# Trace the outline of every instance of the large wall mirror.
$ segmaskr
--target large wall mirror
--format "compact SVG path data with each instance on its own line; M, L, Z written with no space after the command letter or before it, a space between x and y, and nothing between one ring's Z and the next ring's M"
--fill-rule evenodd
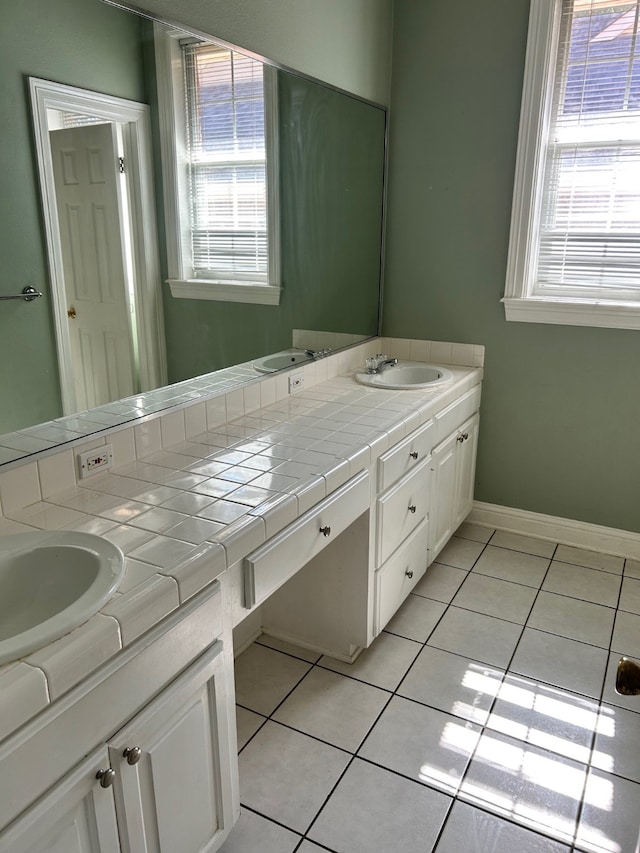
M75 246L58 221L53 239L49 214L55 206L64 219L56 193L61 176L52 177L55 201L43 196L38 165L38 132L34 128L31 77L116 101L147 105L151 177L148 188L152 211L151 219L136 227L157 230L157 260L146 259L151 278L144 286L157 298L147 314L137 309L132 293L125 296L118 326L130 322L131 382L119 397L201 376L291 348L294 330L328 334L339 344L376 335L379 326L386 114L382 108L283 70L274 71L277 98L280 292L279 305L178 297L169 288L171 225L165 217L161 138L166 129L158 95L154 23L98 0L25 0L4 9L0 44L4 138L0 153L3 181L0 238L4 268L0 297L16 296L29 284L44 295L34 301L0 300L0 434L0 463L14 460L20 447L25 455L69 440L74 404L65 400L61 344L66 323L76 323L80 307L51 270L51 244L58 238L58 255L81 255L91 243L100 270L103 245L97 237L80 236ZM109 119L109 112L86 110L72 100L66 107L50 109L43 138L52 161L70 148L70 136L82 135L91 150L104 143L119 157L118 146L131 141L126 120ZM74 356L91 377L93 355L79 346ZM21 431L53 420L42 429L31 447ZM95 422L111 426L119 408L110 396L110 417ZM152 349L155 367L140 366L140 354ZM112 284L113 269L102 261L102 276ZM91 397L77 396L77 411L91 405ZM122 406L122 423L133 417L131 406ZM245 370L232 381L250 381L254 376ZM78 228L90 218L79 206ZM136 255L125 257L124 267L136 267ZM124 350L122 341L111 348L114 357Z

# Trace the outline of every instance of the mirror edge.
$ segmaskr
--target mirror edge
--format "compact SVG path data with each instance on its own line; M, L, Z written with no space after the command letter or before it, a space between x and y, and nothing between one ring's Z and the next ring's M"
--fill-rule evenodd
M302 368L300 363L278 369L268 373L257 373L249 361L140 394L73 415L42 423L16 432L23 436L44 442L41 436L49 430L61 429L61 423L70 419L83 419L97 427L89 432L76 434L68 439L52 443L30 452L16 451L13 458L0 459L0 474L23 465L48 457L65 450L70 450L91 441L98 441L107 436L163 416L172 412L178 412L198 402L204 403L208 401ZM312 362L339 355L362 346L381 337L379 333L366 337L356 342L336 349ZM131 413L127 416L115 417L114 408L131 406ZM244 377L231 384L234 371L247 371ZM112 423L92 421L92 417L110 420L113 415L114 419ZM0 453L4 450L11 450L0 443Z

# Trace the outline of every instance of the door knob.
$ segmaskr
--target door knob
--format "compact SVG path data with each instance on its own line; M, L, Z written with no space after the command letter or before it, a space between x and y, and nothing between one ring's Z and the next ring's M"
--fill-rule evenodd
M417 451L413 451L409 453L410 458L417 460L418 458L418 453Z
M331 527L327 525L328 526L321 527L319 528L319 532L323 534L326 538L330 535L331 531Z
M412 505L414 504L408 506L408 511L412 513L416 513L416 509L417 509L416 505Z
M74 306L70 306L67 310L67 314L68 318L73 319L75 319L77 315L76 310Z

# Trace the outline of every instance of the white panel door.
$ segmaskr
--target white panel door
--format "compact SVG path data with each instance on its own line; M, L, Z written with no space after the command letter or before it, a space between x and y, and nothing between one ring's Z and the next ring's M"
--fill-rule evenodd
M125 256L123 249L118 192L117 156L114 125L107 123L50 131L50 138L62 251L74 377L78 411L94 407L135 393L135 366L127 292Z
M96 777L97 770L108 768L108 755L106 746L102 746L88 757L57 784L0 835L0 853L118 853L119 848L113 792L113 788L102 788Z

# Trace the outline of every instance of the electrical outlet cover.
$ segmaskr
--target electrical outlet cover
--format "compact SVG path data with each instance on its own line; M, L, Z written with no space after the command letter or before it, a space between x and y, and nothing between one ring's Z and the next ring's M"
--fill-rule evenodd
M288 378L289 384L289 394L291 394L301 390L304 384L304 374L302 370L297 370L290 373Z
M78 453L77 458L79 479L83 479L96 473L107 470L112 467L113 459L112 445L105 445L85 452Z

